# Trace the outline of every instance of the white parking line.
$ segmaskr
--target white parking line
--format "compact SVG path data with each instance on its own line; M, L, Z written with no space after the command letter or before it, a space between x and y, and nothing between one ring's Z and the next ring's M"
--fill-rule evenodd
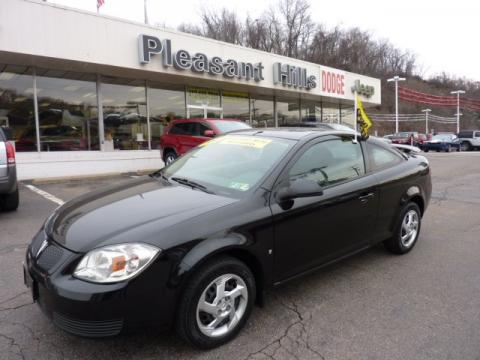
M32 185L26 184L28 185L24 185L32 191L55 203L59 205L63 205L65 202L62 200L49 193L42 190Z

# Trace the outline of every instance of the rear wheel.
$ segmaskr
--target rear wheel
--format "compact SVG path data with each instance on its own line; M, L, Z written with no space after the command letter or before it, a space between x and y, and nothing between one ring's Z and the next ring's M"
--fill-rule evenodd
M19 205L19 191L17 186L17 189L13 192L9 194L3 195L2 202L2 206L3 210L8 211L16 211Z
M421 224L421 213L417 203L409 202L402 210L400 216L400 220L396 227L396 228L392 237L384 242L385 247L391 252L397 254L404 254L410 251L416 243L420 232Z
M251 312L255 297L255 282L254 277L250 270L243 262L231 257L221 257L208 262L198 270L188 283L182 296L176 323L176 330L184 340L200 348L212 348L223 344L235 337L245 324Z
M170 163L174 162L177 157L176 153L174 151L170 150L166 151L163 157L163 160L166 166L172 164Z
M425 152L429 152L429 149L428 148L424 148L423 152L424 151Z
M461 150L464 151L471 151L471 144L467 141L465 141L461 143Z
M448 144L445 150L447 152L451 152L451 146L449 145Z

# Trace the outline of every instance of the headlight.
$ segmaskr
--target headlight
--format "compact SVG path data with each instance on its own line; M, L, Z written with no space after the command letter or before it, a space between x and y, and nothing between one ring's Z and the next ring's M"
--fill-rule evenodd
M160 249L150 245L138 243L131 243L127 244L123 244L107 246L90 251L84 256L74 271L74 276L80 279L100 283L110 283L122 281L130 278L138 274L145 269L160 251Z

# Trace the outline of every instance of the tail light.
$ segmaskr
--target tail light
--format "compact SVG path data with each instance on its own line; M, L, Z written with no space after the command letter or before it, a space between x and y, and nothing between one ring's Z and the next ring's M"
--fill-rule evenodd
M15 164L15 150L13 144L10 142L6 142L7 164Z

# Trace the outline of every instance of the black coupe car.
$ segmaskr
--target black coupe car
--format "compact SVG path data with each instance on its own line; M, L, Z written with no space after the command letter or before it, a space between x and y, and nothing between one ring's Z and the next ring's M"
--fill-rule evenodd
M403 255L413 248L419 236L422 217L430 200L431 186L429 163L423 156L403 153L384 142L376 139L354 141L352 131L310 129L252 129L218 137L199 146L156 173L84 195L64 204L49 217L28 248L24 270L26 283L43 311L61 329L80 336L99 337L115 335L128 329L149 325L168 328L174 327L183 339L202 348L215 347L233 338L243 327L255 303L262 303L265 290L381 242L392 252Z

